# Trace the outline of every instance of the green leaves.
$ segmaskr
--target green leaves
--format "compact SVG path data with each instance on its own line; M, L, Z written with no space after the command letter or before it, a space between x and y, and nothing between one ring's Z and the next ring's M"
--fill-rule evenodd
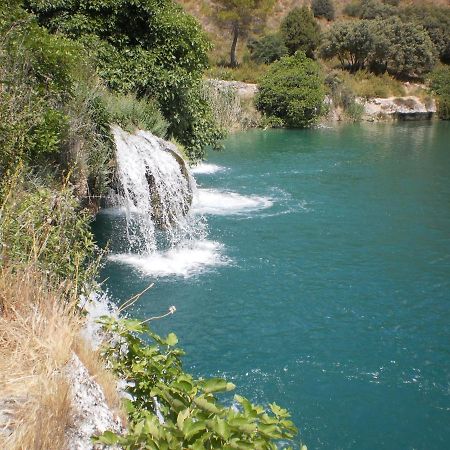
M106 329L119 335L121 339L117 339L103 350L104 355L121 378L130 381L128 391L134 400L127 403L130 423L128 433L124 436L117 436L108 432L97 438L97 442L105 443L114 441L126 449L177 449L181 448L198 449L276 449L275 441L281 440L288 445L293 439L297 431L293 424L288 419L289 415L286 410L274 404L270 405L271 412L260 406L254 405L243 397L236 395L235 400L241 408L227 406L219 401L215 394L221 392L228 392L234 389L235 385L220 378L204 379L196 379L182 370L180 357L183 352L174 346L178 342L176 337L172 332L165 338L161 338L145 326L134 320L104 318L102 322ZM127 352L122 351L125 344Z
M208 145L216 146L223 135L214 122L209 106L200 96L200 82L208 61L207 52L211 49L211 44L199 24L173 0L107 0L91 2L44 2L33 0L30 6L41 22L53 32L63 32L71 38L83 43L88 52L95 60L99 74L113 91L141 98L156 100L169 126L155 113L156 120L148 117L146 105L128 101L131 97L119 99L126 102L121 108L114 107L115 120L128 124L150 128L157 126L157 131L168 131L169 137L174 137L185 146L189 157L194 160L204 157L204 147ZM130 119L129 115L131 106L136 109Z
M282 120L287 127L306 127L312 124L320 114L323 106L324 92L323 80L319 66L302 52L297 52L294 56L282 58L270 66L268 73L262 79L256 99L256 107L268 117L275 117Z

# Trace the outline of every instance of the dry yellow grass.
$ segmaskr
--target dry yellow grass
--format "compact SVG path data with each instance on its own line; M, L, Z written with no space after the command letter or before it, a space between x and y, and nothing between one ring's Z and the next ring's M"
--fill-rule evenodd
M71 403L71 392L63 370L75 350L98 383L102 386L110 403L116 410L120 410L120 400L115 392L116 381L113 376L103 368L99 355L91 351L87 345L80 340L79 333L82 323L81 319L73 303L64 299L66 290L63 286L58 289L48 283L46 277L31 269L19 272L3 269L0 273L0 448L11 450L42 450L66 448L66 430L72 426Z

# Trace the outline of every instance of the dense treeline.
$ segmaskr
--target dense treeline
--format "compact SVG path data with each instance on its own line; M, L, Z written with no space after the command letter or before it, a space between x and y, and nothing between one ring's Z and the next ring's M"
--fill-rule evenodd
M311 60L318 60L326 73L326 84L333 102L341 105L351 118L356 119L363 110L355 101L356 95L367 97L381 95L388 85L390 91L396 91L401 81L425 82L436 66L449 63L450 35L450 8L430 6L399 6L399 1L359 0L347 5L344 11L348 17L335 21L335 12L332 0L315 0L310 11L308 7L297 7L288 12L282 21L278 31L249 41L248 46L251 60L259 64L272 64L279 59L286 60L286 54L292 55L298 51L304 52ZM433 90L439 97L438 104L441 118L449 117L444 105L448 104L443 89ZM273 77L275 72L279 72L279 67L274 65L267 68L268 75L262 76L261 81L264 85L268 77ZM259 96L258 106L266 115L273 116L273 109L266 106ZM289 115L279 113L278 117L286 124L305 123L292 120ZM289 85L280 80L276 88L280 93ZM440 70L439 80L445 75L448 80L448 65ZM329 24L321 28L316 18L325 18ZM317 94L317 90L303 94L302 101L308 96ZM357 84L361 77L356 73L363 74L364 84ZM364 86L374 88L363 95ZM345 76L344 71L353 74L353 79ZM277 109L287 111L285 104ZM316 115L324 108L315 108Z

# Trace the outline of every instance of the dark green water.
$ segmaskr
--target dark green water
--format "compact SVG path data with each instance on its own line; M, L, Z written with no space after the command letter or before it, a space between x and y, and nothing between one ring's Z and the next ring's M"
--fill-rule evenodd
M187 351L186 366L195 374L205 376L225 375L238 385L237 392L263 404L273 400L290 409L308 449L445 449L450 447L450 123L415 123L392 125L358 125L306 131L254 131L230 137L222 153L211 153L208 162L227 169L213 173L196 175L198 183L210 194L208 212L209 240L216 243L180 255L182 268L164 277L117 262L109 262L104 272L111 297L126 299L155 280L156 286L141 299L133 314L142 317L164 313L171 304L177 307L176 315L154 324L158 332L174 331ZM118 216L100 215L95 226L100 242L117 237ZM177 254L172 259L154 260L148 264L176 265ZM247 197L230 197L227 190Z

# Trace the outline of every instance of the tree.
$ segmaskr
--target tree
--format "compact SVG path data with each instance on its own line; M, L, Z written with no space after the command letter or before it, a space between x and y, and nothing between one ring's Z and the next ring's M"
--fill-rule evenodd
M283 56L287 55L288 51L281 36L278 34L274 34L265 36L258 40L253 40L248 43L248 47L251 53L251 59L256 62L262 64L270 64L281 58Z
M326 35L321 50L321 54L325 59L338 58L343 69L348 69L353 72L364 68L373 49L374 41L373 33L368 20L360 20L352 22L344 22L336 23L329 31Z
M217 0L217 12L216 16L219 23L229 28L232 34L232 42L230 52L230 66L235 68L238 64L236 54L236 50L238 39L247 35L254 25L258 24L260 25L264 23L268 13L272 8L275 2L274 0Z
M274 117L283 121L284 125L291 127L306 127L312 124L321 113L324 99L324 86L323 79L319 65L314 61L306 57L304 52L299 51L293 56L286 56L271 65L268 72L261 80L255 106L269 118Z
M440 59L445 63L450 63L450 16L448 7L441 7L429 5L425 5L421 6L407 7L400 10L400 18L405 22L410 22L412 21L424 27L438 51Z
M191 158L196 159L203 157L203 148L207 145L214 145L222 135L215 125L209 107L201 96L201 77L208 64L207 53L211 47L210 43L199 24L172 0L122 0L64 1L44 2L40 0L28 0L29 8L37 15L39 22L53 32L62 33L83 43L97 64L99 74L112 90L124 93L137 93L139 97L155 98L159 103L162 111L169 123L169 135L173 136L186 147Z
M422 26L412 23L404 23L397 16L389 19L372 21L370 25L372 40L372 49L369 56L372 68L380 67L401 78L420 77L431 70L436 62L436 50L429 36Z
M329 21L334 20L335 16L335 10L334 5L332 0L312 0L312 9L315 17L324 17Z
M319 45L321 36L320 33L320 28L313 16L312 12L306 7L297 7L292 9L282 21L280 30L284 40L285 44L289 51L289 54L292 55L298 50L304 51L307 56L312 58L314 55L314 51Z
M446 120L450 120L450 68L447 66L442 66L437 69L431 74L430 81L430 87L433 93L437 95L437 99L438 113L440 118Z

